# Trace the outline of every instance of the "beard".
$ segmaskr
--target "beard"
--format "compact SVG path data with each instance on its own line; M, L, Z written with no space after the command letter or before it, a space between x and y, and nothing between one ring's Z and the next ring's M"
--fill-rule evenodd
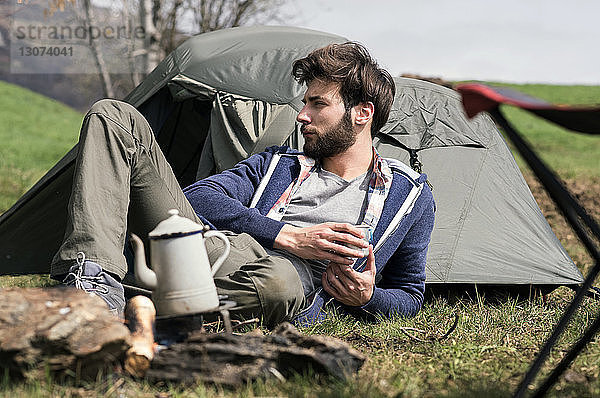
M316 133L310 141L305 141L303 148L305 155L314 159L320 159L335 156L349 149L356 141L357 135L354 131L350 110L347 110L340 121L335 125L321 134ZM302 126L302 132L306 127Z

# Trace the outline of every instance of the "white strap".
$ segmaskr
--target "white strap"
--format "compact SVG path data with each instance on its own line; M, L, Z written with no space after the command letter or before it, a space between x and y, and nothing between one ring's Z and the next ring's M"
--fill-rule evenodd
M416 202L416 200L419 196L423 188L423 183L413 187L401 207L395 215L376 245L373 250L375 252L384 244L387 239L397 228L404 216L411 212Z
M262 195L281 157L281 154L274 154L268 168L266 173L261 180L254 194L250 204L249 208L254 208L258 202Z
M407 175L414 180L416 180L419 178L421 174L417 172L403 162L396 159L390 158L384 158L388 163L389 167L395 168L403 172Z

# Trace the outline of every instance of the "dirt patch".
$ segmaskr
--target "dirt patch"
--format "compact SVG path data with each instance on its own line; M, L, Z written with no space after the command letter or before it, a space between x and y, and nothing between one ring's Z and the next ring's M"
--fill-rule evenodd
M586 275L588 270L593 264L592 258L587 252L579 240L577 236L535 176L526 172L525 178L545 217L566 250L582 272ZM572 194L593 218L600 223L600 178L595 177L584 180L567 179L563 181L564 185L570 190Z

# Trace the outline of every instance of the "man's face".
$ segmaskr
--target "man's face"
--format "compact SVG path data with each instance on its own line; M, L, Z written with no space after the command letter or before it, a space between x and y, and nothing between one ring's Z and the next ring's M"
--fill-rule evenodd
M305 140L303 150L306 155L312 158L317 159L334 156L345 151L356 142L356 132L354 131L351 110L346 110L342 99L339 93L339 84L322 82L317 79L309 83L303 100L304 106L297 116L297 121L302 123L301 131Z

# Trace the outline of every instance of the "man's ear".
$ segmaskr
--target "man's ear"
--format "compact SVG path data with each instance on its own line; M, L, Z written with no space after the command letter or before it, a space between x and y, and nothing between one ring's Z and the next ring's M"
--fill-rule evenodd
M370 102L364 102L359 104L355 107L356 111L356 118L355 120L356 124L363 125L367 124L368 122L372 120L374 113L374 103Z

